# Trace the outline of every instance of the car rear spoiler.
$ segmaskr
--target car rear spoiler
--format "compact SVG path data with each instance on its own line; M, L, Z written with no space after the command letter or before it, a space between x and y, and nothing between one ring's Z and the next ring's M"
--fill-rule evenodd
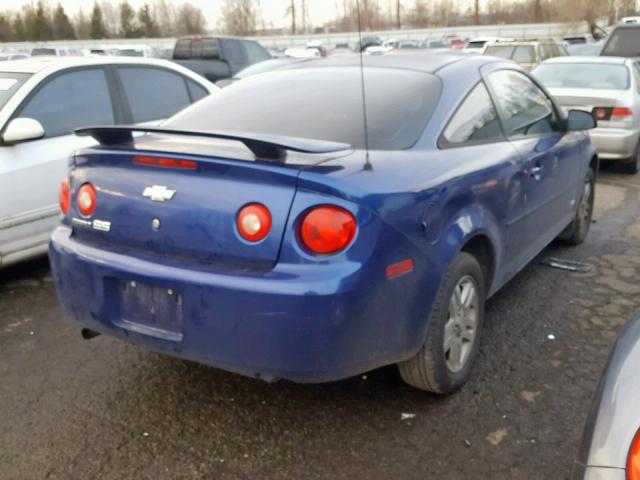
M350 149L351 145L344 143L293 137L258 134L248 134L224 131L216 132L190 131L175 129L135 126L99 126L76 129L74 133L79 136L91 136L102 145L109 146L132 143L136 132L187 136L229 140L241 142L254 154L257 159L280 162L285 161L288 151L310 154L320 154L331 153Z

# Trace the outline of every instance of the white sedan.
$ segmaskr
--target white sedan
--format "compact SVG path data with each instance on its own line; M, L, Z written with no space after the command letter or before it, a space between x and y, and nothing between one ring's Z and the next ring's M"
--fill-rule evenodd
M218 89L204 78L174 63L162 60L99 57L91 58L40 57L36 59L1 62L0 67L0 200L0 268L33 257L46 253L50 233L59 220L57 197L60 180L66 177L68 161L75 150L94 144L94 139L72 135L73 130L82 126L141 123L155 125Z

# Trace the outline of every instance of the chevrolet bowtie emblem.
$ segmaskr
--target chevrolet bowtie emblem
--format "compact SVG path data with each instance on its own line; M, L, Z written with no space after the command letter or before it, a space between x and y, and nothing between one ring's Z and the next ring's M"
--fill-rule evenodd
M164 202L172 199L176 191L168 189L166 186L161 186L155 185L151 187L146 187L143 193L143 196L150 199L155 202Z

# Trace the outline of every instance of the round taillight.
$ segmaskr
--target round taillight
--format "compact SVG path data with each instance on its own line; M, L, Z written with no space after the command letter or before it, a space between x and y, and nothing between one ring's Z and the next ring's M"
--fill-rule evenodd
M68 179L64 179L60 184L59 193L59 207L62 214L66 215L69 209L70 203L70 183Z
M640 430L636 435L629 451L627 461L626 476L627 480L640 480Z
M258 242L266 238L270 231L272 223L271 215L268 209L263 205L256 203L245 206L241 209L237 216L237 228L240 235L246 240L250 242Z
M334 206L321 206L315 208L306 214L301 224L300 234L303 245L312 252L318 254L332 254L344 250L352 241L356 233L357 228L355 219L351 213L342 208Z
M82 185L78 191L77 196L77 205L78 209L83 216L88 217L94 213L96 209L96 191L92 184L87 183Z

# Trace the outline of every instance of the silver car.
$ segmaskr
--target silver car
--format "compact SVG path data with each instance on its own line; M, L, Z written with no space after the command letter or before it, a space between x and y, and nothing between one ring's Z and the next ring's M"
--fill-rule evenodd
M618 161L626 173L637 173L640 169L640 64L637 60L614 57L564 57L547 60L533 71L535 75L556 99L558 104L564 109L581 109L592 113L598 122L598 128L590 132L593 145L598 150L600 159Z
M636 480L640 478L640 412L637 408L640 404L640 376L637 369L640 364L640 317L629 323L614 347L604 374L600 381L584 431L581 449L572 474L573 480Z
M60 181L66 177L68 160L75 150L93 145L94 140L73 135L73 130L82 126L138 123L155 125L196 101L219 89L202 77L172 62L139 58L113 57L40 57L28 60L0 62L0 199L0 268L16 262L46 253L50 233L59 221L57 201Z

